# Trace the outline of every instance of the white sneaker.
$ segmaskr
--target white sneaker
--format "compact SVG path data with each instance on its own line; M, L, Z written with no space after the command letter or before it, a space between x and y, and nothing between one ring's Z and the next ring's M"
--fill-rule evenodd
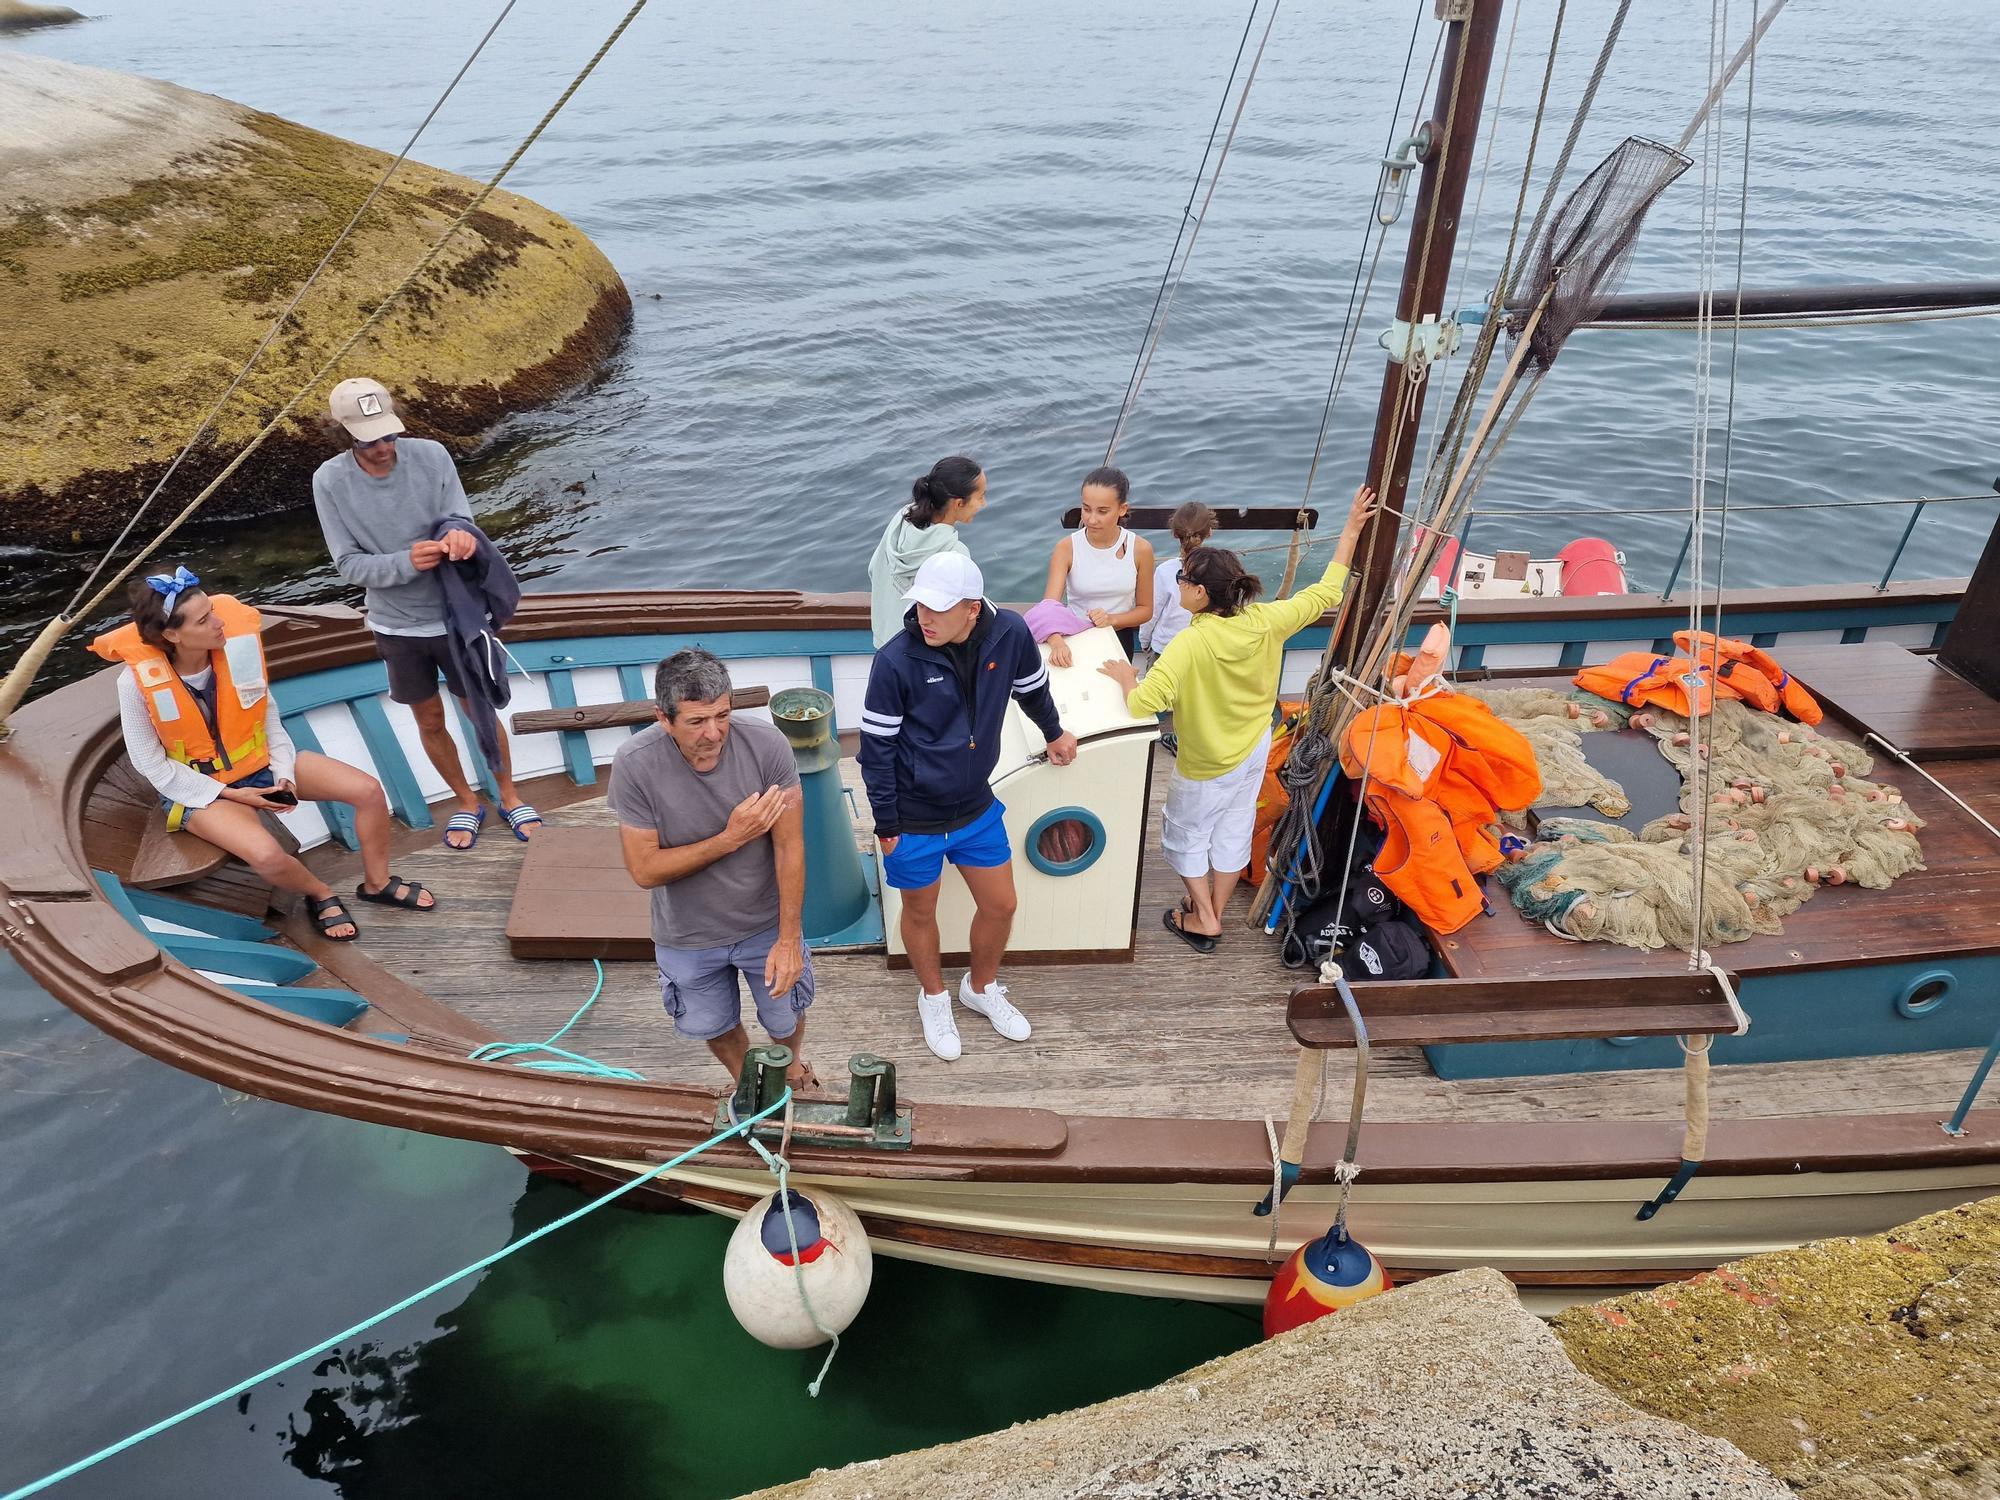
M918 1007L926 1044L935 1055L944 1060L955 1060L961 1055L961 1045L953 1014L951 997L948 992L933 995L927 994L919 987Z
M959 1000L968 1008L986 1017L1003 1038L1019 1042L1029 1038L1032 1029L1028 1020L1007 998L1007 987L995 981L982 992L972 989L969 972L961 981Z

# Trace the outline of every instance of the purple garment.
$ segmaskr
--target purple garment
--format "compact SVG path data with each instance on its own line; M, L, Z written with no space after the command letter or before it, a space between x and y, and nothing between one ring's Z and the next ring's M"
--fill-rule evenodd
M1045 642L1050 636L1079 634L1092 628L1090 620L1060 601L1044 599L1026 611L1024 617L1036 642Z

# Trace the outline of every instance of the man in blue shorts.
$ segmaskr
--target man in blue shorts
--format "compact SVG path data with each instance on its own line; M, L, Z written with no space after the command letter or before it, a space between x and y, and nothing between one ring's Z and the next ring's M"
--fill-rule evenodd
M740 983L747 984L765 1031L795 1054L790 1076L794 1088L817 1083L801 1054L806 1010L814 996L814 977L801 932L805 868L802 800L795 763L785 737L770 723L731 717L731 681L723 663L707 651L691 647L662 660L654 677L656 723L628 739L615 753L607 802L618 820L624 862L635 883L651 891L651 928L666 1006L679 1035L704 1042L734 1077L739 1075L750 1040L741 1022Z
M1078 742L1061 725L1039 648L1023 618L985 602L980 569L963 553L943 552L926 559L912 583L902 631L876 651L866 692L859 757L888 882L902 893L901 934L919 985L918 1007L927 1045L940 1059L957 1059L962 1049L942 972L937 904L944 861L956 865L976 904L970 934L970 966L957 997L1009 1040L1026 1040L1032 1029L997 979L1016 904L1004 810L991 789L1008 701L1017 699L1048 742L1048 759L1058 767L1074 761Z

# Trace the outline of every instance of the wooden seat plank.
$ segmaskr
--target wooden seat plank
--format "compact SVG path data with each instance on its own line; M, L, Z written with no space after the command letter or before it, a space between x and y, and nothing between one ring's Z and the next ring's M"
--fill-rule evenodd
M635 886L624 867L617 827L600 826L548 827L532 841L523 855L506 929L510 953L517 958L572 958L647 959L653 956L650 928L650 893Z
M650 724L655 720L656 706L652 699L636 699L615 703L552 707L545 710L525 710L515 713L510 720L510 728L515 735L559 731L577 731ZM731 709L746 709L768 706L771 695L767 686L734 688L729 696Z
M1736 1030L1738 1019L1717 979L1709 973L1635 973L1564 981L1533 977L1478 980L1373 981L1351 987L1372 1046L1559 1040L1619 1036L1718 1034ZM1286 1023L1300 1045L1321 1050L1355 1046L1353 1028L1335 987L1310 983L1294 991L1288 1003Z

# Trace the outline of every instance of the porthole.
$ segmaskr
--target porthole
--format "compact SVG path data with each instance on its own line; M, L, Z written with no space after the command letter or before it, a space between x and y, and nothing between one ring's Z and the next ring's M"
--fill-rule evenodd
M1031 865L1040 872L1054 876L1071 876L1088 869L1102 854L1107 839L1101 819L1087 809L1072 806L1053 810L1036 819L1025 835L1025 853Z
M1933 1013L1944 1004L1956 986L1956 975L1950 970L1933 970L1918 974L1904 988L1896 998L1895 1007L1898 1014L1908 1019L1918 1019Z

